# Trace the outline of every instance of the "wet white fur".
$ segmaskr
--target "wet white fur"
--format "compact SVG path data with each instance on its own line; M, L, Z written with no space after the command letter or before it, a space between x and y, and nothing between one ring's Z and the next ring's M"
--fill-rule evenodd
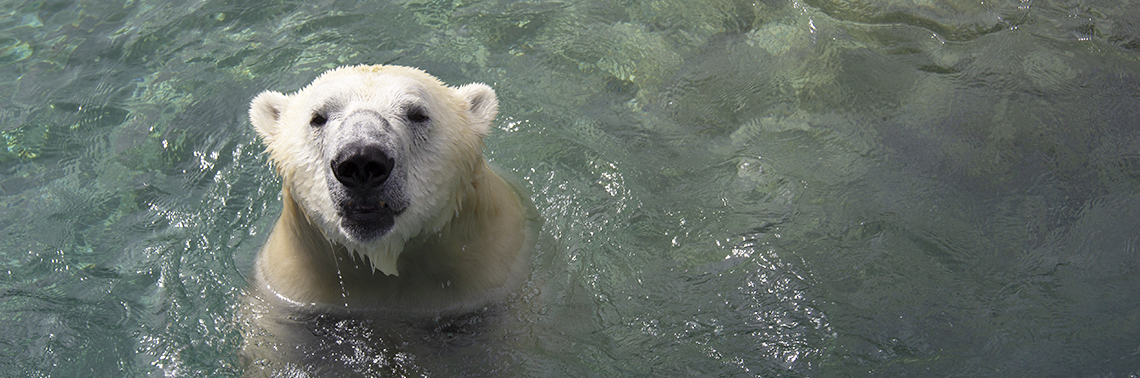
M419 69L396 66L349 66L327 71L306 87L290 95L269 91L261 93L251 102L250 117L282 179L283 214L256 259L254 277L260 291L288 302L307 306L394 307L429 310L470 308L500 295L525 275L528 256L534 241L535 216L527 198L489 166L482 155L482 137L488 133L499 103L492 88L480 83L451 88ZM313 113L323 107L333 107L341 115L364 109L380 114L390 125L390 136L397 147L396 160L406 168L403 191L409 206L397 217L391 231L379 239L361 242L343 230L329 188L330 176L329 159L343 141L339 120L332 116L324 128L310 126ZM431 131L418 143L401 113L410 102L423 107L429 115ZM354 256L365 256L371 267Z

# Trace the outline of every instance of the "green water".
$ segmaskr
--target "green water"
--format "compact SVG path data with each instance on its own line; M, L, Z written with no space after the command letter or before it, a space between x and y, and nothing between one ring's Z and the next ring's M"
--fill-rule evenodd
M279 185L245 116L249 100L261 90L294 91L327 69L343 64L388 63L422 67L449 83L485 82L496 88L503 106L486 154L528 186L545 221L530 282L512 297L510 306L534 308L534 315L509 324L494 343L460 343L454 355L494 357L489 370L433 370L436 354L411 352L401 366L376 365L363 370L432 375L581 376L805 376L1136 377L1140 372L1140 14L1135 0L938 1L910 0L421 1L387 3L170 1L0 3L0 208L0 376L240 376L240 331L234 320L254 255L279 212Z

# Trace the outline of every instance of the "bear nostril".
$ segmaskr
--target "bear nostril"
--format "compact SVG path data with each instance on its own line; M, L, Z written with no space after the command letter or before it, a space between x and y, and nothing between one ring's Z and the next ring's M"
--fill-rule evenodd
M347 188L364 189L381 185L386 181L393 167L393 163L386 153L377 148L365 146L363 147L347 148L332 161L332 168L335 178Z

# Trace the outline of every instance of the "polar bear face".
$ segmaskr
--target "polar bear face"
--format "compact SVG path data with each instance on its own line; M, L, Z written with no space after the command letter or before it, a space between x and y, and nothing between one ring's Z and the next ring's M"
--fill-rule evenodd
M259 94L251 103L250 117L283 181L283 191L298 204L310 222L322 231L327 239L365 256L383 272L388 264L394 269L395 259L408 239L422 233L437 230L462 206L463 185L469 185L477 164L485 164L482 155L482 140L497 112L497 99L493 90L482 83L449 88L437 79L417 69L397 66L351 66L326 72L305 88L288 95L270 91Z

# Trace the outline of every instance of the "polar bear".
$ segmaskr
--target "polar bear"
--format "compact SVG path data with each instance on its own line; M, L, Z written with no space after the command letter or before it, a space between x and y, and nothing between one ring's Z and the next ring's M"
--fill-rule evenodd
M361 65L336 68L321 75L308 86L288 95L271 91L262 92L250 103L249 116L282 180L282 213L254 262L253 275L254 294L311 312L368 309L429 313L469 311L502 299L529 274L529 258L539 224L532 204L519 185L505 179L482 155L483 137L489 133L499 102L490 86L478 83L451 88L420 69L387 65Z

